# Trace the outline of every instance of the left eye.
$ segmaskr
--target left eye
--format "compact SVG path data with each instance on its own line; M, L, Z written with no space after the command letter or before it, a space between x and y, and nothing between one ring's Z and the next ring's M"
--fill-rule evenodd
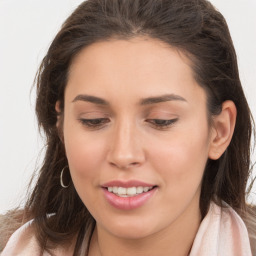
M151 119L145 120L148 122L158 128L166 128L170 126L176 122L177 120L178 122L178 118L174 118L176 119L163 120L165 119Z

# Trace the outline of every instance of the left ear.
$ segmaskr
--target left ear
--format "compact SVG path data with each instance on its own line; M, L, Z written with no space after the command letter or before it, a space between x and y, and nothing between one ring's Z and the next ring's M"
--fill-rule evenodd
M209 150L208 157L213 160L215 160L219 159L229 145L233 135L235 127L237 112L236 107L233 101L227 100L229 101L225 101L222 105L222 110L220 114L216 116L213 117L212 131L211 138L211 142Z

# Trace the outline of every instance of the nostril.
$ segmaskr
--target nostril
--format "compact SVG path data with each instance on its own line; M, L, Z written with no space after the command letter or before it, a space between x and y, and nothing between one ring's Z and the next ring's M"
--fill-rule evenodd
M125 169L123 170L128 169L130 169L128 168L139 166L140 164L139 162L123 163L118 163L110 162L110 166L111 165L120 169Z

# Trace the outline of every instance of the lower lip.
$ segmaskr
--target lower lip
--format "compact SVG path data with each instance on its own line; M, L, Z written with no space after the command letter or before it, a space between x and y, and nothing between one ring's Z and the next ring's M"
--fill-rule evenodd
M103 188L104 195L106 199L110 204L111 205L118 209L123 210L130 210L138 208L144 205L154 194L156 190L156 187L151 190L147 192L142 193L138 195L129 197L120 197L108 191L107 189Z

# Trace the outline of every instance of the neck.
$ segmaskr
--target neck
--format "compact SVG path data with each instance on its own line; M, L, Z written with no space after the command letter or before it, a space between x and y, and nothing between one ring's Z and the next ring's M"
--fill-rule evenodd
M115 236L98 225L97 224L91 241L89 256L120 256L118 255L126 256L130 255L137 256L156 256L154 255L163 256L167 255L178 256L188 256L200 224L201 218L199 207L195 208L188 207L183 214L166 228L158 232L139 239L126 239Z

